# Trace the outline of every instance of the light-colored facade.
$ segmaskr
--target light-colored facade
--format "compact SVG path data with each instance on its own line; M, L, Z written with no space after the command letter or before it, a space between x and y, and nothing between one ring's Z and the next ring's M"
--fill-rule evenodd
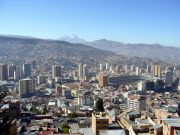
M99 112L101 113L97 112L93 112L92 115L92 129L95 135L99 135L99 130L107 130L108 128L109 122L109 118L108 118L106 113L104 112Z
M83 67L83 76L86 77L88 76L88 68L86 64L84 64Z
M53 66L52 67L52 78L55 79L57 77L61 77L61 66L57 65Z
M134 94L136 95L133 95L129 96L127 101L128 103L128 110L132 110L143 111L144 110L145 112L146 108L146 98L144 96L138 95Z
M38 76L37 80L39 85L45 83L46 81L46 77L43 75L39 75L41 76Z

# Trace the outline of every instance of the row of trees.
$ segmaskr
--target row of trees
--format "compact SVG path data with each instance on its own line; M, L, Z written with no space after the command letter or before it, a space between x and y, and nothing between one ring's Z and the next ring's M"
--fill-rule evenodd
M21 108L24 110L22 111L30 111L34 113L35 114L39 114L37 115L43 114L44 115L48 113L48 109L46 105L45 104L43 110L38 109L37 107L33 105L29 110L25 107Z

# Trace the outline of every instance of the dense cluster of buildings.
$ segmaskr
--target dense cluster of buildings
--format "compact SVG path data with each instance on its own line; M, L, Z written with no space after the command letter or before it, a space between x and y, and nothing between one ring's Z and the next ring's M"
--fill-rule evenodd
M122 135L180 135L180 88L179 84L180 68L176 66L166 66L156 63L151 63L143 66L123 64L125 65L119 65L108 62L104 64L100 63L98 69L94 70L84 63L77 63L76 69L67 69L60 65L54 65L46 72L40 71L36 69L39 65L35 65L35 63L29 62L20 65L12 64L0 64L0 90L1 94L0 101L0 133L14 135L20 134L37 135L59 135L63 134L80 135L109 135L113 134Z

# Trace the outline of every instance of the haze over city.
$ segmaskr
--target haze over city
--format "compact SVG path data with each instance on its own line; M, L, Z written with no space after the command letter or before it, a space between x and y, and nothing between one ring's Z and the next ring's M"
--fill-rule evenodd
M180 135L180 37L180 1L176 0L65 0L0 0L0 135Z

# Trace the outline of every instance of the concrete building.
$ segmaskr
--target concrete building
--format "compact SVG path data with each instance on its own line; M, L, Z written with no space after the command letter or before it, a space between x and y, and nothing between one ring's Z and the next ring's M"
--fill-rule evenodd
M149 65L147 65L147 73L151 73L151 66Z
M103 74L100 74L99 77L99 85L103 87L107 86L108 84L108 76Z
M180 130L180 118L168 118L166 119L162 119L163 131L163 135L175 135L175 130Z
M62 95L62 85L61 84L57 84L56 86L56 90L60 95L61 97Z
M14 78L12 79L16 80L19 80L20 76L20 72L21 71L17 70L15 71L14 72Z
M0 79L1 81L8 80L8 69L7 64L0 64Z
M118 75L120 72L120 66L117 65L115 68L115 71Z
M161 68L159 64L152 64L151 69L152 76L156 77L161 78Z
M103 71L104 69L103 64L100 63L100 69L98 70Z
M83 67L82 63L79 63L78 67L78 71L79 77L80 79L83 75Z
M78 104L81 106L90 106L91 105L91 101L90 97L85 95L86 96L78 96Z
M84 64L83 67L83 76L86 77L88 76L88 68L86 64Z
M16 99L14 99L10 101L9 104L9 114L10 118L15 118L19 119L20 117L20 100Z
M52 67L52 78L55 79L57 77L61 77L61 66L57 65L53 66Z
M146 98L143 96L134 94L134 95L129 96L127 101L128 105L128 110L132 110L143 111L144 110L145 112L146 108Z
M108 118L106 113L104 112L99 112L101 113L97 112L93 112L92 115L92 129L95 135L99 135L99 130L107 130L108 128L109 122L109 118Z
M8 77L10 78L14 78L14 73L16 70L16 66L12 64L10 65L8 65Z
M140 73L139 68L140 67L136 67L135 73L138 77L139 75L139 71Z
M109 63L107 61L106 65L106 69L108 72L109 68Z
M41 75L37 77L37 81L38 85L45 83L46 83L46 76L42 75Z
M23 64L23 78L31 77L31 64Z
M23 98L29 97L33 96L35 88L35 81L33 79L27 78L25 79L23 79L19 81L19 88L20 96Z
M140 91L145 92L145 82L144 81L140 81L138 84L138 90L142 90Z
M168 84L172 83L172 79L173 81L172 76L173 74L171 70L166 70L165 73L165 83Z

